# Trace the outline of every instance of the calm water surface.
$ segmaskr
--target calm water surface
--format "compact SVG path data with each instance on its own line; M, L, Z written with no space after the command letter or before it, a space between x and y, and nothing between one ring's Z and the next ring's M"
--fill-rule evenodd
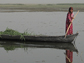
M67 12L15 12L13 13L0 13L0 31L4 31L7 27L18 31L21 32L28 31L30 33L38 35L52 35L50 36L64 35L65 33L65 24L66 16ZM11 46L10 42L9 45L7 44L8 46L7 47L3 44L1 44L0 51L0 62L3 63L65 63L65 54L64 56L65 50L53 48L45 48L27 47L25 48L22 46L16 48L14 47L9 47ZM76 53L75 51L73 55L73 63L84 63L83 61L84 59L84 41L83 43L84 39L84 12L80 12L77 16L74 21L74 33L79 32L79 35L76 40L76 46L79 52L78 56ZM3 42L5 42L4 40ZM76 15L76 12L75 13Z

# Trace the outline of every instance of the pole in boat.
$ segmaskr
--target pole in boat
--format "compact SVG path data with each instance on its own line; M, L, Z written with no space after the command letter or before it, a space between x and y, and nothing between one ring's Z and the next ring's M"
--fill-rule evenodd
M72 19L72 21L69 26L65 35L65 39L67 35L67 34L72 23L74 19ZM74 17L75 18L79 12L79 9L78 11Z

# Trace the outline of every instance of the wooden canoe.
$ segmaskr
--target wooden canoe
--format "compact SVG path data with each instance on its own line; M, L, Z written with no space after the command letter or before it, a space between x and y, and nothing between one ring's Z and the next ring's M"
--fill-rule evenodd
M4 47L4 49L9 50L13 49L11 50L18 48L49 48L63 50L69 50L74 52L78 52L77 48L73 45L75 44L69 43L49 43L35 42L30 42L20 43L20 41L16 42L12 41L3 41L5 42L1 41L0 42L0 47Z
M72 35L68 35L65 39L64 37L66 36L22 36L25 38L23 39L22 40L20 35L18 36L4 35L0 35L0 40L4 40L15 41L28 41L26 42L31 41L33 41L36 42L34 41L39 42L59 42L68 43L72 42L75 38L76 36L77 38L78 33Z

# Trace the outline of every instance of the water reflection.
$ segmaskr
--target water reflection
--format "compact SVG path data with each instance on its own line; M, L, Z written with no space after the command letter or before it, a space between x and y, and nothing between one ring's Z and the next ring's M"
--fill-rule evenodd
M6 50L10 51L11 50L15 50L17 48L24 48L24 50L29 48L27 47L36 48L52 48L57 49L68 50L76 52L78 52L78 51L74 46L74 44L70 43L49 43L43 42L45 43L39 42L26 42L28 43L23 42L25 43L15 42L3 41L5 42L0 41L0 47L2 47Z
M66 52L65 57L66 55L66 63L70 63L68 62L72 61L73 57L73 52L78 52L78 51L74 45L75 44L69 43L49 43L43 42L45 43L39 42L29 42L25 43L17 42L12 41L14 42L10 41L0 41L0 47L4 48L4 50L8 51L6 52L10 51L13 51L19 48L24 49L25 52L29 51L28 48L41 48L39 49L44 48L45 49L46 48L57 49L61 50L65 50ZM63 54L64 54L64 53L63 52ZM70 59L67 59L68 58Z

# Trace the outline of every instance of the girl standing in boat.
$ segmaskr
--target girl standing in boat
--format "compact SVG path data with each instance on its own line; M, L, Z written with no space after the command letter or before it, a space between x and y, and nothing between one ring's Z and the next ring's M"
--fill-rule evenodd
M69 26L72 21L72 20L74 17L73 11L73 7L70 7L69 10L68 14L67 12L66 24L66 32ZM71 24L71 25L68 32L67 31L67 35L69 35L73 34L73 24Z
M68 14L67 12L66 24L66 32L69 26L71 22L72 23L72 18L73 19L74 19L73 8L74 7L70 7L69 10ZM69 58L72 63L73 61L73 52L69 50L66 50L66 54L68 58ZM68 32L67 31L67 35L72 35L73 33L73 24L72 24L71 25ZM70 63L68 59L66 57L66 63Z

